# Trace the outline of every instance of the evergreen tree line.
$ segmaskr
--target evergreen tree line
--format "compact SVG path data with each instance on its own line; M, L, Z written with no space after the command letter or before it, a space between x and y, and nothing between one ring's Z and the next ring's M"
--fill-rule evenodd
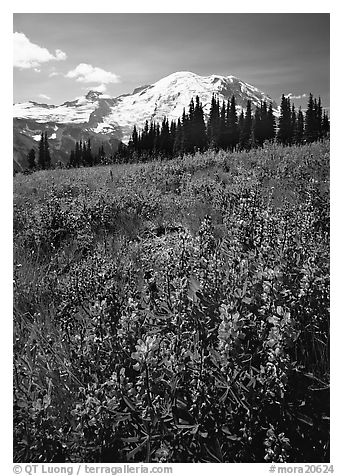
M221 104L214 94L212 98L210 111L207 123L205 122L203 107L198 96L190 101L187 114L184 108L182 117L175 121L164 118L161 124L151 121L146 121L143 130L139 132L135 125L128 145L121 143L113 157L107 158L102 144L97 154L93 154L91 148L91 141L77 141L74 148L70 153L68 167L91 166L111 162L132 162L148 160L152 157L170 157L209 149L240 150L248 150L253 147L263 147L264 142L275 140L283 145L299 144L321 140L328 136L330 128L329 119L321 104L321 98L314 98L310 93L307 108L304 115L300 107L296 110L289 97L282 95L280 109L280 114L278 122L274 116L272 104L262 100L252 113L252 103L248 99L246 110L241 112L238 117L235 96ZM30 170L51 168L51 159L47 134L42 132L38 150L38 160L36 164L35 150L31 149L27 157Z
M102 163L106 156L103 144L99 149L96 155L93 154L91 148L91 142L89 138L87 141L77 141L73 150L71 150L67 167L75 167L86 166L88 167ZM49 149L49 145L47 136L47 132L42 132L38 150L38 161L36 161L36 153L33 148L30 150L27 157L29 170L33 170L46 169L51 168L51 159Z
M73 150L71 150L69 160L67 167L78 167L82 166L89 167L105 163L106 155L103 144L98 148L97 154L93 154L91 147L91 142L90 138L86 141L77 141Z
M262 147L265 142L274 140L285 145L298 144L320 140L328 135L330 126L328 116L321 106L321 99L316 99L310 94L305 116L300 108L296 111L294 104L290 104L290 98L283 95L281 99L280 116L278 122L274 115L272 104L262 100L253 113L251 100L247 101L246 111L242 111L238 117L235 96L221 104L214 94L212 98L210 112L207 124L205 123L203 108L198 96L190 102L188 112L183 111L182 118L170 122L165 117L161 124L146 121L144 128L140 133L135 125L128 145L121 144L116 156L118 161L132 161L148 159L155 155L170 156L207 150L208 148L230 150L248 150L252 147Z
M81 140L76 142L73 150L71 150L68 165L69 167L92 166L98 163L97 157L94 156L91 149L91 142L89 138L86 142Z
M314 142L322 139L328 136L330 128L329 118L327 114L323 109L321 103L321 98L313 98L313 94L309 94L308 106L304 117L304 115L300 107L297 112L295 111L294 102L291 107L290 98L283 96L282 94L280 109L280 114L278 126L277 141L286 145L295 144L293 143L300 144L306 142Z

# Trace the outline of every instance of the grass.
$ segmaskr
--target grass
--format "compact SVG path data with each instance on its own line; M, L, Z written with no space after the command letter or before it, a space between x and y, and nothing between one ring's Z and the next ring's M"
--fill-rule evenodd
M38 172L29 176L17 174L14 179L14 450L17 462L263 462L329 462L329 142L283 148L277 145L242 153L208 152L164 162Z

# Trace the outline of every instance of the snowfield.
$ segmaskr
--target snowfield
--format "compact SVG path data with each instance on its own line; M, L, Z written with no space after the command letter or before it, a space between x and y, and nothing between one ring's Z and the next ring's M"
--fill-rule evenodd
M92 101L85 98L80 98L70 103L65 103L58 106L48 106L30 102L20 103L14 104L14 117L17 118L32 119L39 123L43 123L52 122L65 124L66 123L87 123L89 120L90 114L96 110L98 106L98 101Z

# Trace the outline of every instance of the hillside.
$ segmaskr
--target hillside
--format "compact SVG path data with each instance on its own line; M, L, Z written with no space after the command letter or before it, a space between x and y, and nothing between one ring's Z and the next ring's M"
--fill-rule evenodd
M301 462L329 462L329 141L285 148L274 144L247 152L234 153L210 151L162 162L74 169L39 171L29 176L18 173L14 179L14 453L18 462Z

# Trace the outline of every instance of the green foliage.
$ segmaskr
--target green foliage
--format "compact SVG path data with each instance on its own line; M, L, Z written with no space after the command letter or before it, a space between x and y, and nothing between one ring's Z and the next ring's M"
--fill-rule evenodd
M164 162L37 172L31 176L17 174L14 180L14 449L16 462L324 462L329 460L329 144L324 142L298 147L267 146L263 149L234 153L209 151Z

